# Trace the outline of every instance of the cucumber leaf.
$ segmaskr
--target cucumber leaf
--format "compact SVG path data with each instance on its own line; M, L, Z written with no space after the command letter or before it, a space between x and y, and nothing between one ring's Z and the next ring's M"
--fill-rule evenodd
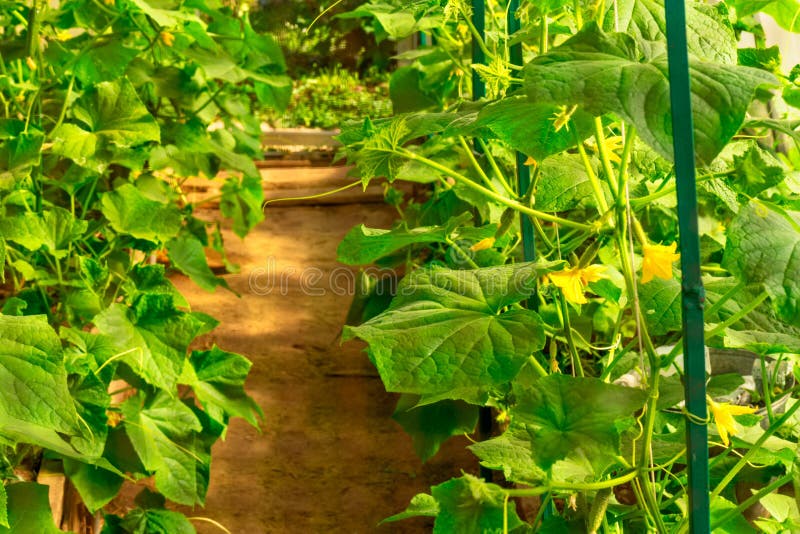
M6 485L8 515L8 522L7 526L0 525L0 534L59 534L63 532L54 523L50 505L48 486L30 482L20 482Z
M538 278L561 263L544 264L522 263L474 270L454 270L439 268L419 270L407 276L398 288L398 293L388 310L359 326L345 328L344 339L359 337L369 344L368 352L389 391L430 395L458 399L463 391L473 391L476 387L489 388L507 382L516 375L528 356L543 347L545 340L542 319L534 312L523 308L498 313L505 307L522 301L530 295Z
M612 112L636 126L641 138L664 157L672 161L672 140L667 59L662 50L649 50L656 55L649 57L637 49L637 43L629 35L618 33L607 34L591 22L574 36L548 53L536 58L524 68L525 88L530 101L567 105L578 104L589 113L597 116ZM718 64L696 60L690 66L691 73L697 161L701 165L708 165L739 130L757 87L763 84L777 84L776 78L761 70L741 66Z
M530 447L537 466L548 471L559 460L579 455L586 456L598 475L614 457L620 454L620 431L633 424L633 413L643 406L646 396L645 391L608 384L596 378L584 378L555 374L538 380L532 387L515 389L518 404L511 414L515 423L525 425L529 433Z
M756 200L753 200L741 209L730 225L727 235L726 247L723 258L723 266L741 280L762 287L768 294L779 317L794 326L800 326L800 212L787 211L774 205Z

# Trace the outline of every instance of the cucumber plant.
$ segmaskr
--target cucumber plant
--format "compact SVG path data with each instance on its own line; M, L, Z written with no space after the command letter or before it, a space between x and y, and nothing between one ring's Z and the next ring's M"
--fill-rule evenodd
M466 0L402 2L372 0L345 16L361 17L379 38L401 39L424 31L433 43L401 56L409 62L391 76L395 117L347 125L342 132L343 153L365 186L377 176L429 184L428 198L405 202L390 194L401 218L389 229L354 227L339 246L339 261L353 265L376 263L406 272L391 302L381 299L374 279L357 303L362 315L345 329L345 338L361 338L388 391L402 394L394 418L408 430L422 459L432 457L447 437L474 431L480 407L492 407L497 418L495 436L469 446L484 468L497 471L498 484L466 474L416 496L407 510L387 520L435 516L434 532L684 532L687 527L686 458L683 398L679 259L663 1L655 0L523 2L513 14L506 2L489 2L485 39L475 29ZM707 346L713 349L737 349L753 356L760 381L746 384L741 374L713 374L708 381L712 529L728 532L792 532L800 521L796 504L777 490L797 484L796 380L779 378L800 355L796 249L800 234L798 174L797 70L782 73L779 49L765 46L764 32L754 15L762 10L793 30L796 2L717 2L688 1L688 37L694 109ZM520 217L532 222L536 260L523 261ZM532 173L532 186L520 191L515 174L516 153L522 153ZM483 78L489 97L469 102L471 71ZM748 522L742 512L758 502L773 514ZM471 39L485 52L486 65L469 65ZM522 43L525 64L512 64L510 46ZM519 19L522 28L510 35L506 15ZM754 36L755 47L739 47L744 33ZM526 516L517 506L518 499L533 499Z
M204 289L229 288L210 268L204 251L209 246L225 256L219 222L202 218L196 204L187 200L186 179L196 176L214 177L223 169L230 172L216 200L240 237L262 219L260 176L252 160L260 154L260 126L252 110L257 107L285 107L291 90L280 48L272 37L253 31L244 6L232 8L216 1L81 0L31 1L0 4L0 296L0 532L57 532L50 515L47 489L31 480L43 460L58 459L90 512L97 513L117 495L124 482L153 481L138 495L136 509L123 516L106 514L103 532L193 532L185 515L165 509L166 500L188 506L203 505L208 487L212 444L225 436L230 417L240 417L257 426L262 412L242 387L252 364L244 357L216 346L192 351L193 342L218 324L211 316L193 311L168 278L164 264L150 260L162 257Z

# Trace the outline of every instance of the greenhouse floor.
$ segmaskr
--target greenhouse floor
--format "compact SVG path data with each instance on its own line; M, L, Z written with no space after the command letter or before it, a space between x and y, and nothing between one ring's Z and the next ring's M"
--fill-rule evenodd
M450 440L437 457L423 465L413 452L410 438L390 419L395 398L386 392L359 343L340 344L339 336L352 296L331 292L331 281L340 286L350 272L334 260L339 239L356 223L388 228L394 213L383 203L316 206L268 207L265 220L243 241L229 231L224 232L230 260L240 265L240 273L225 277L241 298L221 289L207 294L179 275L173 280L195 310L213 314L222 324L202 343L245 354L254 364L247 388L265 412L261 434L238 418L232 422L226 441L216 447L206 508L187 514L214 519L234 533L290 532L417 532L431 529L425 518L377 527L379 520L403 510L412 496L465 471L475 472L477 463L464 449L465 438ZM200 533L219 533L217 527L193 521ZM272 290L267 290L271 272L275 274Z

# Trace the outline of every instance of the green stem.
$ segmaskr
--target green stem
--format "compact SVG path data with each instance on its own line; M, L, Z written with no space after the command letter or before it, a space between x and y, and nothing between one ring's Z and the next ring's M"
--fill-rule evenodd
M584 372L578 351L573 338L568 306L562 291L560 295L560 309L562 316L562 321L564 328L564 332L571 358L573 371L579 377L584 377Z
M733 297L738 294L746 287L746 283L743 280L730 289L717 300L713 305L708 308L705 312L706 317L710 317L717 313L722 307L725 303Z
M468 158L473 167L483 182L493 191L499 194L499 192L496 188L475 157L473 152L463 136L459 136L458 139Z
M503 492L513 497L531 497L545 494L554 491L594 491L606 488L612 488L630 481L637 477L639 470L634 470L623 475L603 481L583 483L578 482L568 483L551 483L545 486L527 489L507 489Z
M582 161L598 205L598 211L601 216L605 214L609 208L598 177L594 170L588 155L582 143L578 138L577 148ZM575 136L578 137L576 129L573 127L573 131L576 132Z
M482 138L478 137L476 139L496 177L508 194L512 197L516 197L518 195L505 178L503 173L499 167L496 160L490 151L488 146ZM520 194L524 194L521 191Z
M630 161L636 135L636 128L630 124L625 134L625 138L619 170L618 185L617 191L618 191L617 203L620 204L620 199L625 193L627 184Z
M617 199L621 193L617 189L617 185L615 182L615 174L605 146L605 137L601 117L596 117L594 121L594 134L597 145L598 152L605 175L613 196Z
M549 30L547 16L545 13L541 18L541 26L539 46L539 54L546 54L548 50L549 40Z
M676 189L675 183L651 194L641 197L635 198L630 200L631 205L635 207L648 204L655 200L671 194L675 193ZM696 182L700 183L729 175L735 171L731 170L726 172L712 173L698 176Z
M482 186L465 176L434 161L414 153L404 148L396 150L397 154L426 165L452 178L463 185L505 206L539 219L558 224L568 227L580 229L594 234L599 230L595 225L589 225L566 219L533 209L526 206L517 201L510 199Z
M458 252L469 266L473 269L478 269L480 268L474 261L458 244L448 237L445 240L446 243Z
M764 497L774 492L784 485L792 482L794 476L791 471L782 477L777 479L754 494L742 502L735 508L730 510L720 517L715 520L711 525L711 530L713 531L737 515L741 513Z
M707 338L711 338L724 332L725 329L745 317L763 303L768 298L768 294L766 292L762 292L756 299L752 301L746 306L721 323L717 324L713 329L705 333Z

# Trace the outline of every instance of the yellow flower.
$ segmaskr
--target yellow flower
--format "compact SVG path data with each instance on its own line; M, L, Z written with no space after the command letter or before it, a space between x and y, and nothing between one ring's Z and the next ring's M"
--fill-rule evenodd
M613 136L605 139L603 145L604 148L609 160L615 163L621 163L621 157L615 152L623 148L624 142L622 136Z
M494 245L495 241L495 237L490 237L481 240L472 245L469 249L473 252L489 249Z
M175 39L175 35L167 31L162 31L159 36L162 42L168 47L172 47L174 43Z
M672 263L676 261L680 258L680 254L675 253L677 245L677 242L670 245L651 245L647 244L643 246L642 283L646 283L656 277L668 280L672 279Z
M567 301L579 304L583 304L588 302L584 294L584 288L591 282L596 281L603 277L604 266L600 265L591 265L584 268L577 267L567 268L561 271L548 274L550 282L561 289Z
M30 70L35 70L37 69L37 65L35 61L29 56L25 59L26 64Z
M529 166L536 166L538 163L533 157L529 156L528 157L524 163L524 165Z
M719 434L725 447L729 445L729 435L734 435L736 432L734 415L752 414L758 410L756 408L745 406L732 405L729 403L718 403L709 398L708 399L709 406Z

